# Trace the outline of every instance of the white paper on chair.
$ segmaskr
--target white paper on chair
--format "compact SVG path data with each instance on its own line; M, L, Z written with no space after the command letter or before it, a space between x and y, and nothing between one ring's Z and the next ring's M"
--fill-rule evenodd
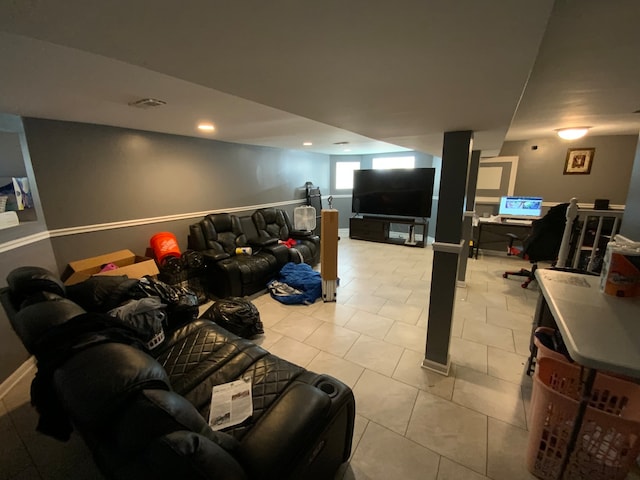
M210 409L209 422L210 427L214 430L219 430L239 424L251 416L253 411L251 380L240 379L232 382L214 386L212 389L212 396Z

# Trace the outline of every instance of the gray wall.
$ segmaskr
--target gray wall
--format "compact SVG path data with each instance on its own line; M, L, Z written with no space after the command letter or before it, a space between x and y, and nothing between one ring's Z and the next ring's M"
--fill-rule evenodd
M329 184L329 156L300 151L243 145L210 140L86 124L25 118L25 127L33 165L49 230L89 226L105 223L131 221L142 224L147 219L173 215L194 214L194 218L201 218L200 212L246 207L249 212L259 205L304 198L304 182L310 181L327 191ZM153 233L164 230L172 231L185 249L189 223L194 219L181 219L174 222L140 225L101 232L54 237L53 245L58 265L62 268L68 261L124 248L143 255Z
M325 193L329 191L329 156L300 151L251 146L201 139L93 125L37 119L24 119L28 148L26 161L28 174L33 165L33 189L36 184L47 222L41 224L39 232L21 226L9 229L12 233L0 238L0 286L6 286L6 274L19 265L39 265L60 274L69 261L127 248L140 255L145 255L152 234L165 230L174 232L183 251L187 246L188 225L200 219L205 212L232 208L237 215L247 214L267 203L292 202L281 206L291 212L299 199L304 199L306 181L311 181ZM28 355L13 332L2 309L0 313L0 383L27 359ZM34 232L53 238L35 241L29 239ZM100 224L123 222L120 228L102 228ZM174 214L178 219L163 219Z
M519 159L515 190L516 195L542 196L545 202L559 203L568 201L573 197L577 197L580 203L592 203L597 198L609 198L611 204L625 204L638 140L637 134L623 136L588 136L576 141L569 142L551 138L514 142L505 142L500 153L503 156L517 155ZM563 172L568 148L590 148L595 147L595 153L590 175L564 175ZM532 150L531 146L537 146L537 150Z
M0 177L19 177L26 176L26 171L21 151L19 134L16 132L12 132L0 131Z
M640 140L635 153L635 160L631 176L631 180L626 203L626 207L621 230L621 234L633 240L640 241Z

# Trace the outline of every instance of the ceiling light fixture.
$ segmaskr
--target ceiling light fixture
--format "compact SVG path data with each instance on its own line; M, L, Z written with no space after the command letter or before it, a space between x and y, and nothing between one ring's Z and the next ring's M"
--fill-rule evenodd
M581 138L586 135L590 127L574 127L570 128L560 129L556 130L558 136L563 139L568 140L573 140Z
M308 142L303 142L303 146L311 146L314 144L311 142L306 141Z
M129 101L128 105L134 107L141 108L145 108L156 107L166 105L165 101L153 98L145 98L130 102Z
M197 128L202 131L205 132L211 132L215 130L215 129L214 125L205 123L200 123Z

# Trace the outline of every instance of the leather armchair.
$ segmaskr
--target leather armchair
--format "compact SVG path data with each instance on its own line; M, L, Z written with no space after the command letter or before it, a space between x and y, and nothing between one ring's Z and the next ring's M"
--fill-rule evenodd
M250 242L241 226L240 220L237 216L225 213L208 215L201 221L189 227L188 248L199 251L204 255L207 271L207 290L213 297L222 298L233 296L241 297L250 295L265 289L268 282L276 276L280 269L288 260L289 253L284 245L278 245L277 239L257 239ZM240 247L251 247L253 251L252 255L236 254L236 249Z
M33 282L43 284L42 272L24 270L0 292L0 298L11 323L23 342L28 343L39 361L35 386L48 379L50 399L43 405L59 407L58 418L66 417L88 445L99 468L106 477L118 480L156 480L180 478L222 480L271 479L306 479L317 480L333 478L338 468L350 456L355 412L354 396L348 386L330 376L313 373L273 355L248 340L235 336L207 319L197 320L168 331L163 343L149 352L135 344L110 340L109 332L95 332L94 341L86 342L86 336L65 335L66 351L60 351L58 342L46 341L60 337L59 329L64 328L66 334L75 332L69 325L75 322L87 333L85 315L104 315L99 313L75 315L73 309L57 309L61 301L30 289L29 274L34 273ZM207 422L212 386L239 379L251 380L254 407L252 416L241 424L222 431L212 431ZM56 278L51 274L45 283L55 288Z
M319 261L320 253L319 238L311 232L306 232L299 230L295 230L292 226L289 216L285 210L273 208L263 208L255 211L251 216L260 237L258 238L273 238L277 240L285 241L291 238L299 242L289 249L289 261L296 263L304 262L314 267Z

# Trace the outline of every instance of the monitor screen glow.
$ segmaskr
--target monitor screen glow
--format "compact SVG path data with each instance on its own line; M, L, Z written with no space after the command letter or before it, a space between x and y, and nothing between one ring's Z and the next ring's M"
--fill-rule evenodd
M539 217L541 216L542 202L542 197L502 196L500 202L499 210L498 214L501 216L510 217L522 217L526 218Z

